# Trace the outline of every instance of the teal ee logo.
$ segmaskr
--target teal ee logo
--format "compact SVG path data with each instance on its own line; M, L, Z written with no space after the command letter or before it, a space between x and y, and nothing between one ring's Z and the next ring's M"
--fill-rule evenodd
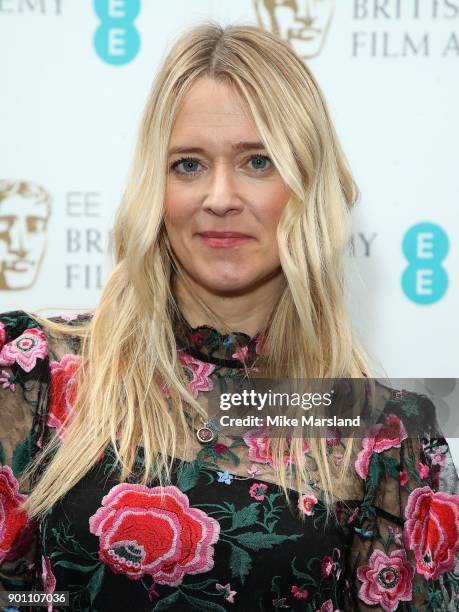
M121 65L131 62L138 52L140 47L140 34L133 24L140 11L140 0L94 0L94 9L101 22L94 36L94 44L96 52L102 60L113 65Z
M442 264L448 252L449 244L447 234L439 225L429 222L423 222L412 226L406 233L403 239L402 248L404 255L408 262L408 266L404 270L401 281L403 291L409 299L418 304L431 304L441 299L447 290L448 284L448 276Z

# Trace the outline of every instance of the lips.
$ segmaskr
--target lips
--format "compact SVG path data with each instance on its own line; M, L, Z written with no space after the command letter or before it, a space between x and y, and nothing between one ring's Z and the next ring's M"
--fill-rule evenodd
M228 231L206 231L204 232L200 232L200 235L207 238L222 238L220 239L229 238L250 238L251 236L240 232Z
M226 248L239 247L252 241L253 237L240 232L230 231L220 232L222 231L213 231L209 230L198 234L199 237L206 246L213 249L218 248Z

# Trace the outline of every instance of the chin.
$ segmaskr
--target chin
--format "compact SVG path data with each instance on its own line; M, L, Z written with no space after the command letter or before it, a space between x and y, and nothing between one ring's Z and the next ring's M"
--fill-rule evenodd
M252 279L247 279L240 275L229 278L223 278L221 274L219 275L202 277L202 284L212 291L220 293L230 293L238 291L243 291L252 285Z

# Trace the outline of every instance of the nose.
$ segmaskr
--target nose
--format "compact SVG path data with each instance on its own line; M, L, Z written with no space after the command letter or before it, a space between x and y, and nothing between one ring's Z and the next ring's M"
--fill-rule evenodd
M234 176L232 164L223 162L215 165L215 169L212 176L208 192L203 203L203 209L209 213L221 216L231 213L236 214L242 210L244 205L238 194L237 183L237 178Z

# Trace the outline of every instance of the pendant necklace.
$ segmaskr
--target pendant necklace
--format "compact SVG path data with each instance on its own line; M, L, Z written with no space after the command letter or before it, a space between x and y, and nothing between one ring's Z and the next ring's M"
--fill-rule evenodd
M196 432L197 438L200 443L206 444L218 440L218 432L221 428L216 422L215 420L204 420L201 418L203 424Z

